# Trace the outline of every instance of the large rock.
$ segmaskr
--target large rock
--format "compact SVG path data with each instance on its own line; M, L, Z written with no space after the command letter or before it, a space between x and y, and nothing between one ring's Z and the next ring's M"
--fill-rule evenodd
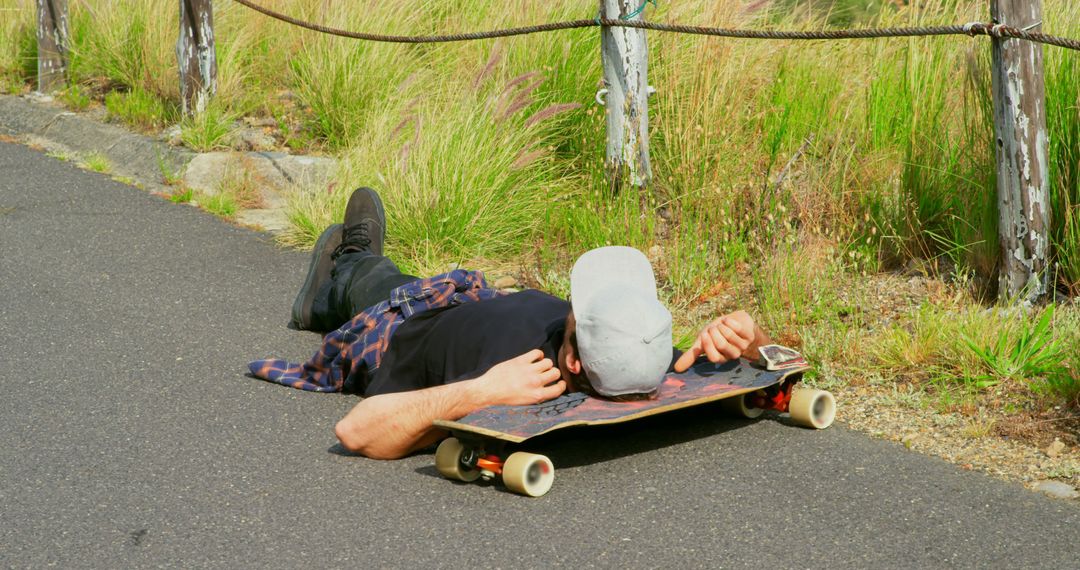
M263 206L271 209L284 208L285 202L281 192L291 183L287 179L271 160L258 153L211 152L198 155L189 164L184 176L184 183L191 189L211 195L219 193L224 182L231 178L246 177L257 187Z
M261 229L265 231L276 233L283 231L288 228L288 219L283 209L249 209L239 211L236 215L236 221L244 225Z
M189 163L183 179L188 188L211 195L219 193L223 181L230 176L236 176L236 169L243 169L244 173L252 178L259 190L264 208L269 209L282 209L285 205L283 191L290 186L325 186L333 178L338 164L332 158L297 156L274 152L211 152L198 155ZM273 232L277 224L259 224Z
M265 155L274 155L273 161L288 181L294 184L304 186L325 186L333 179L337 171L338 164L336 160L324 157L285 155L278 153L261 153Z
M197 154L188 164L183 177L184 184L190 189L208 194L216 194L219 190L225 172L238 160L235 153L223 152L212 152Z

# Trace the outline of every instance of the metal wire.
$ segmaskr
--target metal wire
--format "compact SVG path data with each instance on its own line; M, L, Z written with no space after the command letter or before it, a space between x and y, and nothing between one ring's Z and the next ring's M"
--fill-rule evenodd
M922 27L854 29L813 31L778 31L717 28L630 20L601 18L576 20L479 32L420 36L400 36L348 31L300 20L255 4L249 0L233 0L238 3L267 16L290 24L325 34L368 41L417 44L454 42L507 37L562 30L597 27L624 27L685 34L749 39L828 40L956 35L985 35L997 38L1015 38L1080 51L1080 41L1001 25L977 22L961 25Z

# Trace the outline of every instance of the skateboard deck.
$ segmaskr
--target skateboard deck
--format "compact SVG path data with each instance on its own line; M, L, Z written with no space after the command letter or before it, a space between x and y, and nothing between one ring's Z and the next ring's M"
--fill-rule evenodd
M515 443L519 443L536 436L572 426L615 424L741 395L776 385L789 378L796 379L810 368L801 356L783 369L771 371L743 359L720 364L700 361L683 373L669 373L662 382L657 399L623 402L618 402L590 396L579 392L565 394L553 400L530 406L496 406L483 409L455 421L436 420L435 425L450 430L460 437L468 434Z
M568 393L544 403L528 406L495 406L479 410L455 421L436 420L435 425L450 431L452 436L441 443L436 452L436 467L444 477L467 482L499 476L511 491L535 497L547 493L554 481L554 465L546 456L522 452L503 453L507 443L521 443L533 437L574 426L615 424L727 399L729 410L748 418L758 417L765 408L789 413L796 424L821 429L831 424L835 413L835 401L832 395L820 390L796 389L795 385L810 367L798 352L778 345L759 348L762 358L757 362L740 359L720 364L698 361L687 372L666 374L655 399L620 402L589 396L583 393Z

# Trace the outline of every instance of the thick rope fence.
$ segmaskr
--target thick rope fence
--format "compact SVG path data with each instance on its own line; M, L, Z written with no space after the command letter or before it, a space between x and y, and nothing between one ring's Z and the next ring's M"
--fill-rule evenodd
M958 35L976 36L983 35L998 38L1015 38L1080 51L1080 40L1050 35L993 23L973 22L962 25L919 27L849 29L841 30L797 31L730 29L624 19L598 18L576 20L486 31L449 34L407 36L366 33L339 29L301 20L264 7L247 0L233 0L241 5L280 21L321 33L353 39L380 42L413 44L458 42L516 36L564 30L598 27L624 27L663 32L744 39L831 40Z

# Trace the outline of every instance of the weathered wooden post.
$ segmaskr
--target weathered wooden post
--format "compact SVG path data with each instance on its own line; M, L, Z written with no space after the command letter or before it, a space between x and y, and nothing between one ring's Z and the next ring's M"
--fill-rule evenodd
M623 27L603 27L601 37L607 132L606 165L609 180L614 193L618 192L625 179L629 178L631 185L640 188L648 187L652 174L649 157L648 120L648 62L645 30ZM601 17L609 19L625 18L637 11L631 19L641 19L641 0L601 0Z
M992 72L997 170L997 187L999 210L999 239L1002 251L1002 264L999 276L999 298L1031 303L1044 296L1048 290L1047 258L1049 241L1048 144L1044 98L1043 53L1041 44L1017 39L992 37ZM991 0L991 16L994 23L1027 30L1041 31L1041 0Z
M68 38L68 9L67 0L37 0L37 90L45 94L64 87L66 83L67 59L69 45Z
M213 16L211 0L180 0L180 29L176 47L180 79L180 92L183 112L186 117L202 112L216 91L216 77L217 69L213 27Z

